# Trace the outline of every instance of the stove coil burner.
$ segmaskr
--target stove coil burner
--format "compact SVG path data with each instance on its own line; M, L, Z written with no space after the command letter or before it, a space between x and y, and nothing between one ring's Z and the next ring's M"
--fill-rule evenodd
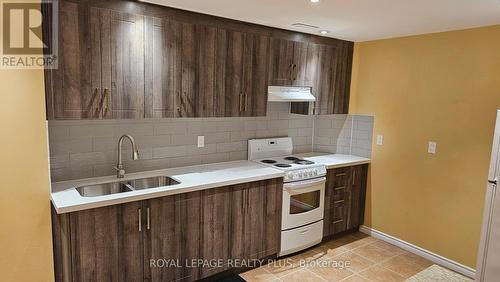
M314 164L314 162L307 160L298 160L293 162L296 164L303 165L309 165Z
M296 157L292 156L288 156L290 157L286 157L283 159L290 161L299 161L300 159Z
M260 162L268 164L273 164L277 162L278 161L272 160L263 160Z
M289 164L275 164L274 166L282 168L287 168L292 166Z

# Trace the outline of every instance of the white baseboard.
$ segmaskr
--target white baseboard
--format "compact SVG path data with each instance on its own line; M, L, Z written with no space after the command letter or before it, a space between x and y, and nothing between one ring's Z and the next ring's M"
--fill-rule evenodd
M461 264L457 262L444 257L412 244L395 237L363 225L359 229L359 231L366 234L394 245L399 247L407 251L415 254L425 258L437 264L457 272L470 278L474 280L475 274L475 270L467 266Z

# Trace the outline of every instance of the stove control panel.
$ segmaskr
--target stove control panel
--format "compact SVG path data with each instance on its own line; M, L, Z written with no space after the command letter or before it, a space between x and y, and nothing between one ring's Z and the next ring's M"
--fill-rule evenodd
M290 170L285 173L284 182L288 182L297 181L315 178L326 175L326 166L320 165L322 166L317 166L305 168L298 169L294 170Z

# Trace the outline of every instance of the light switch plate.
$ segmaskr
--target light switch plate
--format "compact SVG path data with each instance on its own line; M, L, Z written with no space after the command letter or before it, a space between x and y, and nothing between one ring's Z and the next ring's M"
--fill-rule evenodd
M205 146L204 141L204 136L198 136L198 139L197 144L198 148L201 148Z
M378 136L377 134L377 139L376 144L379 145L383 145L383 135L379 134Z
M433 141L429 141L428 148L428 153L433 154L437 153L436 152L437 143Z

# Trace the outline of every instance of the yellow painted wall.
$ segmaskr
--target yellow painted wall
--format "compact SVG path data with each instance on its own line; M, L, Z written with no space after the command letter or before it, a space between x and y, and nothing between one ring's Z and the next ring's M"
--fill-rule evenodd
M51 232L49 186L47 138L46 130L43 71L39 70L0 70L0 126L1 130L0 147L0 267L1 281L53 281L52 245Z
M471 267L475 268L486 184L494 127L496 108L500 108L500 26L358 43L355 47L350 113L375 115L374 135L384 134L384 146L373 145L373 162L371 166L365 224L379 230ZM437 141L437 155L427 154L427 144L429 140Z

